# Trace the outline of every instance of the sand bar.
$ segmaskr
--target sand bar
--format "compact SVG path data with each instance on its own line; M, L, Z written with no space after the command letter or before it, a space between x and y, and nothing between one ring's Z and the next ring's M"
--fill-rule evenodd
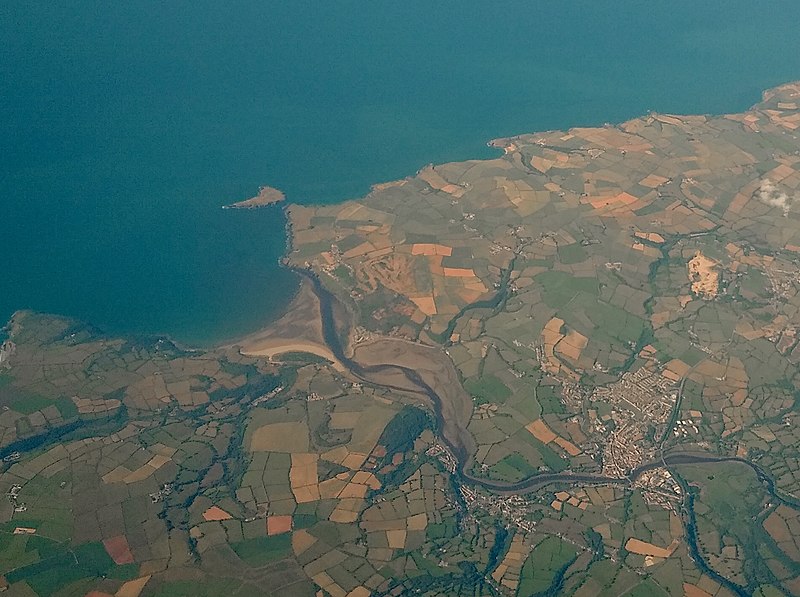
M323 344L303 340L273 338L254 342L241 348L241 354L248 356L268 357L271 360L280 360L280 358L274 358L282 354L300 352L313 354L331 361L334 368L340 371L346 370L328 347Z

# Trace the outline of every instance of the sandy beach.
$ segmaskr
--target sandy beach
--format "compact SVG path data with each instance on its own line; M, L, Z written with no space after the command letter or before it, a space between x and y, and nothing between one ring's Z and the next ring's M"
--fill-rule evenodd
M331 361L337 370L344 371L344 367L336 358L326 344L323 337L319 301L308 280L303 280L297 293L283 316L266 328L244 337L232 343L243 355L263 357L279 361L279 354L291 352L304 352L316 355Z

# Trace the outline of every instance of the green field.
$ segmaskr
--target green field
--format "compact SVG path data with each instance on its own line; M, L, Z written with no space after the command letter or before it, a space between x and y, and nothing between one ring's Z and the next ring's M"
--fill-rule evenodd
M255 567L262 566L270 562L282 559L291 555L291 535L287 534L284 534L271 537L262 537L245 540L231 545L232 548L241 559L248 564Z
M17 412L28 415L47 407L55 403L54 400L38 395L23 395L11 402L10 407Z
M155 597L185 597L190 595L194 597L215 597L222 595L234 594L239 582L228 579L207 579L203 581L170 581L162 583L155 593Z
M557 386L539 386L536 390L536 397L541 407L542 414L548 414L552 413L559 414L566 412L560 397L560 392Z
M55 544L39 537L33 536L28 538L26 552L33 552L38 561L17 567L4 575L10 584L24 580L40 597L53 595L68 585L81 579L97 579L105 577L126 580L137 576L138 566L134 565L117 566L110 557L101 543L97 542L86 543L69 550L65 544ZM16 564L24 563L24 558L20 558Z
M564 307L582 292L588 295L598 295L598 282L596 278L578 277L559 271L547 271L537 275L535 279L542 289L542 298L547 306L558 309Z
M559 261L564 264L568 265L583 262L590 256L586 250L581 244L574 243L569 245L558 247L558 253Z
M510 454L499 461L489 469L493 475L492 476L508 482L516 482L535 473L536 469L524 458L518 454Z
M475 398L478 404L487 403L504 403L511 395L511 390L496 377L492 375L485 375L475 380L467 380L464 384L464 388Z
M543 539L532 551L523 565L517 595L521 597L527 597L545 592L550 588L559 572L575 558L576 552L572 546L558 538L553 536Z

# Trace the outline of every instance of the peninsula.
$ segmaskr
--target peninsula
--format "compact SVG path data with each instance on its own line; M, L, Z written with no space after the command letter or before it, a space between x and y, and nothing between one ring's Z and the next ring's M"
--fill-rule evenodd
M283 192L276 188L269 186L261 186L257 195L248 199L223 206L223 209L253 209L260 208L279 203L285 200L285 196Z

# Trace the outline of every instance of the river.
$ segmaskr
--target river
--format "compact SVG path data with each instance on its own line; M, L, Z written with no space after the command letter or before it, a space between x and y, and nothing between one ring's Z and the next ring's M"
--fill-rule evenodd
M553 484L573 486L614 484L629 487L644 473L657 468L722 463L737 463L751 468L767 493L775 500L799 508L800 504L797 500L778 491L774 481L768 472L755 463L744 458L726 456L700 451L672 451L650 462L644 463L633 470L625 477L611 477L598 474L565 472L533 474L515 483L508 483L490 480L472 475L468 470L472 456L464 447L470 443L463 437L469 433L466 428L457 429L454 434L452 422L443 420L443 399L415 370L392 363L364 366L346 355L334 315L334 306L338 301L322 284L316 276L308 272L301 271L312 283L313 288L319 299L324 339L337 359L357 377L369 382L372 374L387 370L401 372L408 382L431 402L440 437L457 461L456 475L460 482L479 487L501 495L515 495L532 492ZM706 561L698 544L694 506L694 495L683 481L679 479L684 494L682 505L685 536L690 554L700 569L735 594L744 597L748 594L746 589L713 570Z
M308 278L319 300L324 340L337 360L357 377L370 381L370 375L384 371L399 371L419 393L427 397L432 405L442 441L446 444L458 463L458 473L462 480L489 490L504 493L521 493L530 492L553 483L584 484L618 484L631 485L643 472L666 466L723 462L737 462L751 467L771 495L783 501L788 498L777 496L775 485L769 474L756 464L744 458L723 456L707 452L692 451L688 452L677 451L666 454L661 458L642 464L625 477L611 477L597 474L565 472L533 474L513 484L476 477L465 470L472 456L465 449L466 441L453 435L447 436L440 433L444 426L442 397L413 369L392 363L364 366L347 355L341 340L341 325L337 325L333 310L338 300L320 281L317 276L303 270L297 271ZM459 434L469 434L468 429L459 429ZM391 389L408 390L394 386L387 386Z

